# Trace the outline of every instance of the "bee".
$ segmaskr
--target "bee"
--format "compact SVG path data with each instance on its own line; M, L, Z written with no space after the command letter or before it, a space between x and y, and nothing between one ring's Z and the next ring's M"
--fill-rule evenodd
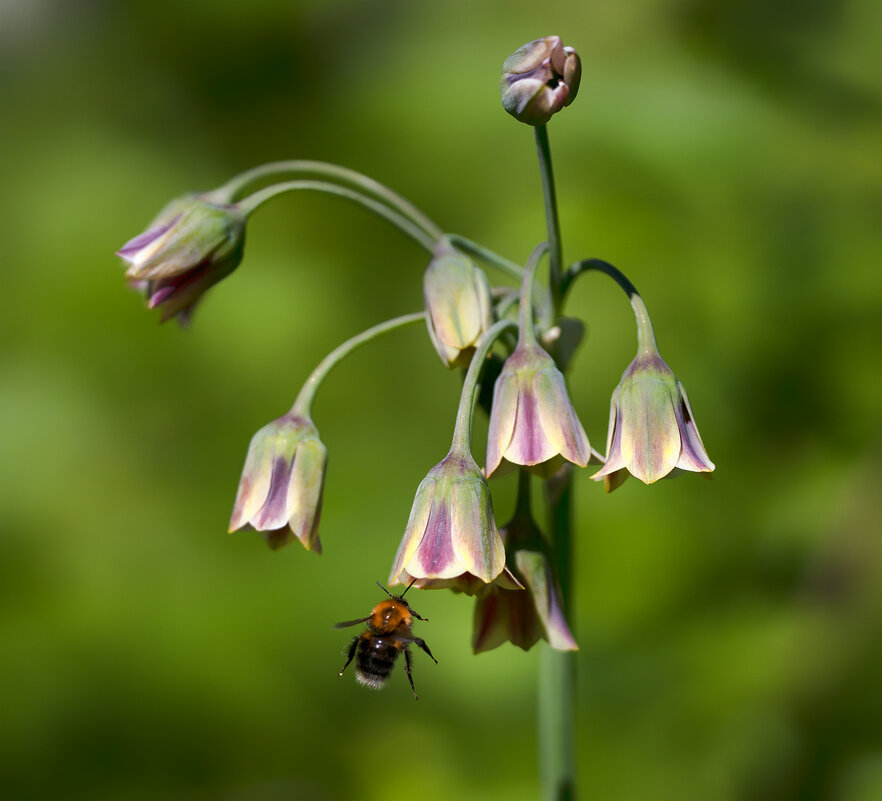
M368 617L337 623L334 628L343 628L367 622L367 628L360 634L354 637L349 648L346 662L338 674L341 678L345 670L352 661L356 660L356 680L364 686L374 689L382 688L392 672L397 657L403 652L405 661L405 670L415 700L419 700L412 678L409 645L414 643L438 663L423 639L413 636L411 628L413 620L428 621L410 608L403 596L414 584L413 580L400 595L393 595L377 581L378 586L389 596L389 600L383 600L375 606Z

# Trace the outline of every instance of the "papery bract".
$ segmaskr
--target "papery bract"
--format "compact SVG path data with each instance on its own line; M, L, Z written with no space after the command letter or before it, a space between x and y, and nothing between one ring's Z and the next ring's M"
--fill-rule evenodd
M261 533L271 548L277 549L297 538L307 550L322 552L318 532L327 457L327 452L313 423L308 417L289 412L258 431L251 440L229 527L231 532L247 526Z

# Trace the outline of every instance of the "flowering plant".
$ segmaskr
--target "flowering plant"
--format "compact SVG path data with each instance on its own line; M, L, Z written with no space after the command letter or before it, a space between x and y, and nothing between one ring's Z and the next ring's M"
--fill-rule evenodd
M389 222L428 251L422 286L423 310L382 322L338 346L311 372L289 412L261 428L250 442L229 529L256 529L274 550L297 540L308 550L321 553L318 529L328 457L311 413L316 394L328 372L363 344L400 327L420 322L428 328L428 342L446 367L466 369L450 450L419 484L389 580L426 589L448 588L476 596L473 648L477 653L509 641L526 650L544 639L541 735L548 798L558 798L573 782L571 710L576 642L572 611L571 543L573 532L572 494L574 470L592 463L603 465L593 476L612 491L630 474L649 484L677 470L712 472L685 390L659 354L646 306L631 282L610 263L592 258L564 266L547 124L576 98L582 73L578 54L554 35L524 45L504 62L500 89L504 110L534 129L546 216L547 242L540 243L522 266L463 236L446 231L408 200L364 175L336 165L302 160L270 163L242 173L212 191L177 198L147 228L118 251L127 264L127 277L166 318L188 319L205 291L232 273L242 261L247 221L258 208L283 193L306 190L328 193L355 202ZM569 288L589 270L610 276L628 296L637 319L638 353L613 394L605 459L592 450L577 411L586 399L570 396L565 378L583 329L581 323L563 316ZM504 463L515 466L520 476L515 514L507 525L498 527L488 478ZM471 434L475 397L492 395L484 469L477 462ZM533 518L530 505L530 475L542 479L549 523L544 532ZM536 270L547 259L548 285L539 286ZM515 283L491 285L486 268ZM486 367L494 360L503 367L496 377Z

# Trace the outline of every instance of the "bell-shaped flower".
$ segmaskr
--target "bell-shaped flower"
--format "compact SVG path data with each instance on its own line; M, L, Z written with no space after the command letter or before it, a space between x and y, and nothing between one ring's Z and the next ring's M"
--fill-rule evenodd
M605 466L591 477L596 480L606 479L608 491L618 486L628 473L649 484L666 476L676 469L708 473L714 469L701 440L684 387L658 353L652 340L651 347L642 350L625 371L612 397Z
M447 367L466 366L470 360L477 342L494 321L489 283L484 272L464 254L454 248L447 239L443 237L436 247L434 255L424 275L423 283L427 325L431 341L442 361Z
M255 434L250 444L229 527L230 532L249 526L260 533L274 551L297 537L306 549L321 552L318 530L327 458L327 452L311 419L292 411L270 423Z
M562 604L560 587L553 573L548 556L548 546L527 510L519 510L512 521L502 529L501 534L515 575L525 587L525 591L513 591L496 585L490 586L478 597L475 609L472 646L475 653L491 650L508 641L527 651L542 638L555 650L578 650L567 623Z
M162 211L147 230L125 244L117 253L128 265L126 276L132 285L145 291L148 308L160 308L162 322L178 314L182 320L188 319L196 302L209 288L232 272L241 261L244 248L246 215L238 206L211 202L203 196L189 195L172 202Z
M406 529L390 575L390 584L412 579L459 579L466 585L471 577L488 584L498 578L505 568L505 550L496 525L489 489L481 471L469 452L455 445L445 458L431 470L418 487Z
M492 474L504 459L515 464L526 466L541 465L559 456L583 468L591 458L592 454L587 436L570 401L563 376L548 353L524 336L506 361L496 382L490 419L486 460L486 475Z
M563 47L559 36L548 36L525 44L507 58L503 65L500 89L503 106L507 112L520 121L533 126L542 125L548 122L552 116L575 99L581 78L581 66L579 56L572 47Z

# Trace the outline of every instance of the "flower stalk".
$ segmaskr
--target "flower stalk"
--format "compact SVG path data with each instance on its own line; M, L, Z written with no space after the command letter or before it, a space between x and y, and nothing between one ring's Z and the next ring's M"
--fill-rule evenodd
M268 180L317 179L321 182L336 183L357 191L361 195L378 200L418 226L435 239L440 238L443 232L431 219L412 203L383 184L358 172L335 164L309 160L287 160L264 164L241 173L230 180L216 191L229 202L239 200L253 188Z
M323 192L345 198L359 204L389 222L411 238L429 252L433 252L438 237L428 233L410 219L382 202L355 190L325 181L305 180L293 180L270 185L239 201L237 205L249 215L266 202L284 193L303 190Z
M559 313L562 297L561 287L562 273L562 247L551 155L547 128L544 124L535 127L535 134L544 202L548 243L550 251L549 257L550 265L550 290L554 315Z
M390 319L371 327L347 340L326 356L312 372L303 385L292 407L290 412L310 416L315 396L320 385L335 366L353 352L374 339L386 333L408 325L425 321L425 312L416 312Z

